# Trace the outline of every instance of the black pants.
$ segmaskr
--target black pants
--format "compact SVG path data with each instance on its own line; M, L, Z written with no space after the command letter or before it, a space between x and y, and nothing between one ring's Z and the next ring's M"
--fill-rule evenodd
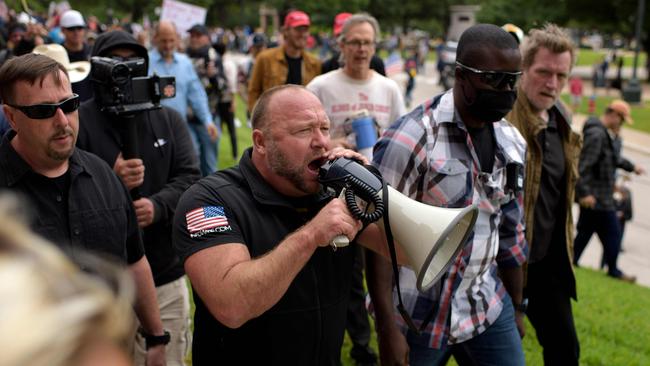
M574 242L574 264L578 264L579 259L594 232L597 234L603 246L603 250L608 268L608 275L615 277L620 277L622 273L617 266L617 261L620 249L621 235L619 221L614 210L603 211L590 209L581 207L579 219L577 225L577 235Z
M238 155L237 140L236 129L234 119L234 113L231 109L232 103L230 102L226 102L222 103L218 103L217 108L218 113L220 118L223 132L223 125L226 124L229 132L232 150L233 159L237 159Z
M367 310L365 304L365 291L363 285L363 278L364 258L363 247L357 245L352 275L351 291L348 305L346 329L354 345L363 347L368 346L370 339L370 327Z
M569 263L565 256L564 265L553 257L548 256L540 261L528 265L526 295L529 300L527 315L536 331L538 340L543 349L544 364L548 366L563 365L579 365L579 343L576 332L571 307L571 294L574 290L574 283L568 284L573 277Z

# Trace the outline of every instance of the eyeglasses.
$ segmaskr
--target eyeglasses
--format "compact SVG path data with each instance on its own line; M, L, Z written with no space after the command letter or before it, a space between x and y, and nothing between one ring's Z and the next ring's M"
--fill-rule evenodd
M486 71L477 69L464 65L456 60L456 65L477 75L481 78L483 82L487 84L496 89L502 89L507 85L510 89L514 89L518 79L522 73L521 71L516 72L498 71Z
M375 42L373 41L363 40L365 41L359 40L352 40L348 41L345 41L344 44L355 48L360 48L364 46L368 47L369 48L375 47Z
M78 109L80 105L79 95L73 93L73 96L57 104L38 104L27 106L21 106L8 104L10 107L18 109L28 117L32 119L45 119L53 117L59 108L66 114L72 113Z
M77 31L84 30L85 28L86 27L78 26L74 26L76 27L72 27L64 28L69 31L74 31L72 32Z

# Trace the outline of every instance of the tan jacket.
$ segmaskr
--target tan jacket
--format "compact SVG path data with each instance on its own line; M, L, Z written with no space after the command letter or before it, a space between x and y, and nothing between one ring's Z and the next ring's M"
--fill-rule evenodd
M531 106L524 92L519 89L516 104L506 118L518 129L528 144L526 159L524 209L526 228L526 237L528 244L532 246L533 231L534 227L533 223L534 211L537 199L539 195L542 169L542 150L537 136L545 126L545 122L531 110ZM558 113L558 127L563 137L563 148L567 170L566 179L566 199L565 208L566 212L565 233L568 263L565 264L572 268L574 229L572 213L572 206L574 201L575 185L578 178L578 164L582 142L580 135L571 129L571 117L559 100L551 109L555 109ZM576 298L575 289L575 279L571 278L572 297Z
M248 88L248 111L252 112L253 107L262 93L274 86L286 84L288 69L283 46L270 49L266 50L259 54L255 59L252 74ZM321 63L318 59L303 50L302 55L302 68L301 72L302 78L302 85L306 85L315 77L321 74Z

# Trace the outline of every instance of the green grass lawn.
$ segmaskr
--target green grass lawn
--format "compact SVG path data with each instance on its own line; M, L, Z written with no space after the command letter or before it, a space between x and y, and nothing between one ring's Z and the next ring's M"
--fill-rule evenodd
M581 366L617 366L650 365L650 318L647 313L650 308L650 289L609 278L602 272L578 268L576 274L579 301L573 303L575 322L581 348ZM543 366L542 350L537 341L534 330L528 321L526 321L526 334L523 343L527 366ZM351 344L346 334L342 355L343 365L355 365L349 357ZM376 350L376 336L372 335L371 346ZM453 360L448 365L457 365Z
M431 48L427 54L427 62L436 62L437 60L436 50ZM389 55L388 51L385 49L381 49L377 51L378 58L379 57L385 60ZM404 59L406 57L410 54L406 51L402 51L401 54Z
M648 133L650 133L650 109L645 101L640 104L631 104L631 115L634 122L633 124L625 124L623 128L629 128ZM594 115L601 116L611 101L615 99L621 99L618 95L618 91L612 90L611 96L598 96L595 100L595 111ZM589 115L589 97L584 96L580 107L578 113ZM570 105L570 98L568 94L561 95L561 99L568 105ZM616 97L613 96L616 93Z
M241 127L237 128L238 153L240 157L245 148L252 146L251 129L246 126L246 105L242 99L237 95L236 106L236 110L235 114L241 123ZM219 141L218 166L220 170L233 166L238 162L232 159L231 146L229 132L224 124L224 129L222 132Z
M579 66L593 66L594 64L602 62L604 58L610 50L604 50L596 51L589 49L579 49L577 56L576 65ZM634 52L628 51L623 52L619 51L616 55L623 55L624 62L624 66L633 66ZM640 67L644 67L646 60L646 53L641 51L639 55L638 66ZM610 67L615 67L615 65L610 65Z
M602 273L584 269L577 271L578 290L579 302L575 304L576 324L581 343L582 355L581 359L583 365L650 365L650 319L647 314L650 307L650 289L621 282L610 278Z

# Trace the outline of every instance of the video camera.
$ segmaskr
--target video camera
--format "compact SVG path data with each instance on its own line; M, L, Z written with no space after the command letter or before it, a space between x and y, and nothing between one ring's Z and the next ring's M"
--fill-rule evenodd
M147 67L145 59L140 57L121 60L104 57L92 57L91 80L94 84L95 97L103 112L118 115L126 115L161 108L160 100L164 98L171 98L175 96L175 77L147 76Z

